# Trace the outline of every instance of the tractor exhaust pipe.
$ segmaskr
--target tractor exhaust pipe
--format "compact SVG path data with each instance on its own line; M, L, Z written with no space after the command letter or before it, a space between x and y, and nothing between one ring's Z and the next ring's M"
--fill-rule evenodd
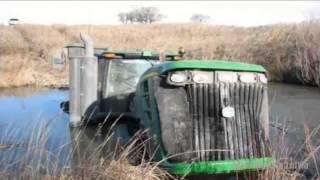
M98 90L97 92L98 84L98 62L97 57L94 56L94 52L93 43L90 37L84 34L80 34L81 44L72 44L67 46L68 50L69 68L69 84L70 88L69 93L70 100L69 104L70 116L70 124L73 128L79 126L86 120L90 121L90 120L94 119L95 114L99 111L98 107Z
M92 39L88 36L84 34L80 33L80 38L82 41L84 45L84 56L87 57L92 57L94 56L94 52L93 43Z

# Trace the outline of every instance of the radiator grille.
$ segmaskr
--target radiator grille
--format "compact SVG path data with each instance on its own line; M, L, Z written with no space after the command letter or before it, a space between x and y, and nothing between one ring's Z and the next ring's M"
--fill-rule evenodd
M267 140L264 134L264 129L262 123L268 118L264 113L268 112L267 95L267 85L259 82L254 83L234 82L222 82L215 80L211 83L191 83L184 86L176 86L167 84L164 78L157 77L153 79L153 87L159 114L162 142L167 155L168 156L179 154L184 154L170 158L173 161L200 161L223 160L233 160L269 156L269 151L266 147ZM222 115L222 109L226 107L230 107L234 109L234 116L228 119Z
M200 161L207 160L222 160L261 157L266 155L266 147L262 128L259 121L261 112L263 98L266 91L266 85L258 84L232 83L216 82L213 84L193 84L187 85L186 89L190 105L190 114L193 128L192 137L192 146L194 151L196 151L196 159ZM226 118L221 115L222 108L227 107L228 106L233 107L235 111L235 116L231 118Z

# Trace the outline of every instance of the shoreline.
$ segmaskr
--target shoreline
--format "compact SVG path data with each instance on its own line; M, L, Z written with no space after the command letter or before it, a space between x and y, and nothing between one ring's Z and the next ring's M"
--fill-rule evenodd
M8 89L25 88L46 88L51 89L68 90L69 88L69 84L35 84L26 84L22 85L6 86L4 86L0 87L0 90ZM306 87L315 88L319 88L318 86L307 84L303 84L298 82L294 83L290 82L276 81L268 81L268 83L277 83L281 84L292 85Z
M55 89L63 90L67 90L69 89L69 85L65 84L57 85L51 84L53 85L43 85L27 84L29 85L14 86L0 87L0 91L3 90L11 89L26 88L36 88L34 89L40 88Z

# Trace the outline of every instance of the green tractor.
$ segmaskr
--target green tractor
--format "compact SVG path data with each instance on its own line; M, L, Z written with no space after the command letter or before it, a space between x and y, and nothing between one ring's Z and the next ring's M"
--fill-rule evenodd
M275 161L271 154L269 147L269 127L267 84L266 70L262 66L229 61L213 60L195 60L183 59L184 52L160 54L155 52L138 51L128 52L113 51L109 49L94 49L92 41L87 36L82 36L83 44L73 45L68 46L70 65L70 119L71 125L76 126L80 125L84 122L94 122L101 118L122 116L137 120L139 128L146 131L146 138L151 139L146 143L147 150L152 156L152 161L160 162L161 167L176 175L184 176L194 174L220 174L263 169L274 165Z

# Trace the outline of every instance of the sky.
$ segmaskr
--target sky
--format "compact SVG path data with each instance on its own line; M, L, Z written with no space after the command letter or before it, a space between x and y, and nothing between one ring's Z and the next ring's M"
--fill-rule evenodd
M66 24L70 25L77 24L95 24L100 25L105 24L109 25L120 24L118 20L117 14L121 12L126 12L138 7L147 6L153 6L158 8L161 14L166 17L160 23L184 23L190 21L190 17L194 14L203 14L211 17L210 24L244 26L255 26L279 23L292 23L310 19L316 17L320 18L320 1L239 1L0 1L0 24L7 24L10 18L18 18L21 23L48 24Z

